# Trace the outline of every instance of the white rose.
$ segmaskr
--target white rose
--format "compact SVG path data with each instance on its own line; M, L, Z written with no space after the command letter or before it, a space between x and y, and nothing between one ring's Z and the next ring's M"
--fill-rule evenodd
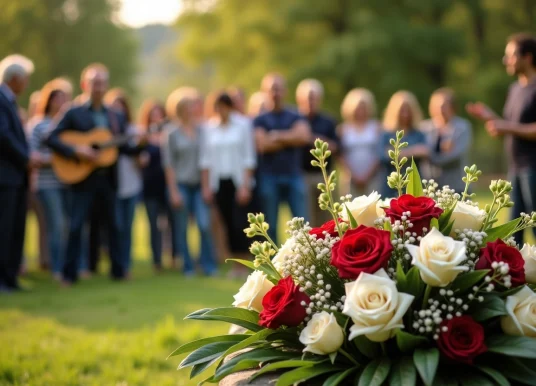
M344 203L345 207L341 213L341 218L346 221L349 221L349 217L346 209L348 209L356 221L358 225L373 226L376 219L381 216L385 215L384 211L380 206L380 199L381 195L374 191L369 196L364 195L355 198L350 203Z
M283 268L284 263L292 253L292 248L295 244L294 239L290 238L282 245L279 249L277 253L272 260L272 263L278 272L283 276L284 266Z
M275 285L269 281L264 273L260 271L255 271L249 275L246 281L234 297L235 301L233 302L233 306L241 308L251 309L260 312L263 310L262 301L267 292Z
M311 352L320 355L326 355L337 351L342 346L344 339L343 329L339 326L333 314L329 314L325 310L320 313L314 314L300 335L299 340L306 346L303 352Z
M420 246L410 245L405 245L412 258L412 264L418 267L422 280L427 284L434 287L444 287L453 281L460 273L469 269L467 266L460 265L466 258L466 249L465 244L461 241L456 241L450 237L443 235L437 228L433 228L420 242Z
M524 265L526 281L531 284L536 284L536 246L532 246L528 244L524 244L523 248L520 251L525 261L525 265Z
M344 304L343 313L351 318L354 324L351 326L349 340L353 340L356 336L365 335L370 341L382 342L394 336L397 329L404 328L403 317L412 303L414 296L398 292L396 285L389 277L383 268L373 275L365 273L361 273L356 281L345 284L346 299Z
M466 203L458 201L454 210L452 214L451 218L454 222L451 235L455 234L454 230L461 230L468 229L476 231L480 231L481 228L486 216L486 212L478 207L470 205Z
M509 335L524 336L532 337L536 338L536 295L527 285L522 290L511 296L508 296L506 300L506 308L508 315L501 317L501 326L504 332Z

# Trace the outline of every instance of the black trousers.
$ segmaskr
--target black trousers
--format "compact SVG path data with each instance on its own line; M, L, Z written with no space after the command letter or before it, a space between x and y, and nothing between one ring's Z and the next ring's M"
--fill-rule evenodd
M226 229L228 245L232 253L248 253L250 242L243 230L248 227L247 215L250 210L250 205L242 206L237 203L236 198L236 187L231 179L221 179L219 189L216 195L216 202Z
M25 186L15 187L0 186L0 285L12 288L18 287L18 283L17 278L22 260L24 242L27 207L27 190Z
M118 236L120 227L119 220L116 211L116 192L109 179L103 176L94 176L93 184L84 187L84 189L72 189L70 193L69 228L69 234L67 243L63 273L64 279L71 282L77 281L78 277L79 258L82 254L80 249L83 247L82 238L83 226L87 223L92 204L97 200L103 204L102 208L108 228L109 251L111 263L111 276L114 278L122 278L124 275L124 268L121 262Z

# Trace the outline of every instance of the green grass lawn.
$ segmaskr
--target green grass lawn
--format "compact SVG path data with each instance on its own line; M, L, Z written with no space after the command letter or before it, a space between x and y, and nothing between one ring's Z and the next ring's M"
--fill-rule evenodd
M0 385L62 386L67 385L123 386L142 385L194 385L201 379L189 380L187 372L176 370L181 358L176 357L166 360L167 355L182 343L206 336L226 333L228 326L220 323L182 321L185 315L200 308L230 305L234 294L242 283L222 278L184 278L177 272L167 271L158 276L154 275L151 267L147 225L144 211L139 209L135 224L134 250L135 261L132 281L123 283L112 282L106 276L107 267L102 267L102 275L82 282L70 289L62 289L46 274L36 270L37 241L35 220L30 217L26 247L29 273L22 282L33 288L32 292L0 297ZM197 250L197 234L191 233L191 245ZM281 217L281 227L289 216L286 210ZM481 206L486 201L480 197Z

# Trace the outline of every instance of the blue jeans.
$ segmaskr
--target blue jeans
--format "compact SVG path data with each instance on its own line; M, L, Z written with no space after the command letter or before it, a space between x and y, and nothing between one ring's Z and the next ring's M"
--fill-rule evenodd
M119 240L118 238L120 227L116 211L116 195L115 191L107 178L99 176L93 180L94 183L83 190L79 189L72 189L70 193L69 207L69 232L65 255L65 261L63 269L63 279L72 282L76 282L78 278L79 261L84 255L82 251L85 246L83 240L83 228L89 218L89 214L92 202L96 198L100 198L103 205L103 212L106 217L109 234L109 248L111 264L111 277L119 279L124 277L124 271L119 252Z
M119 224L119 239L120 261L126 274L130 271L132 258L131 254L132 240L132 228L138 196L137 195L127 198L117 198L116 212Z
M285 202L289 204L293 217L303 217L307 219L307 206L306 187L304 179L302 175L278 175L264 174L260 176L260 194L264 213L266 217L266 221L270 223L270 227L268 231L269 236L277 243L277 234L279 207L281 203Z
M38 191L38 197L43 207L45 217L48 245L51 262L51 269L54 274L61 274L63 265L66 230L66 215L67 203L66 190L63 188L52 188L50 189L42 189Z
M536 211L536 168L530 168L510 174L510 179L513 188L511 197L514 202L511 212L511 218L513 219L519 217L520 213L523 212L529 214L533 211ZM516 243L522 246L523 240L523 232L517 232L514 236ZM536 227L531 229L536 237Z
M199 262L203 270L207 274L213 274L216 270L216 265L210 228L210 214L209 209L202 198L200 185L190 186L179 183L178 188L183 200L183 204L181 208L173 210L173 220L175 225L173 228L173 236L177 243L182 256L184 260L184 272L191 275L194 271L194 267L189 250L187 238L188 220L190 215L194 216L200 234L201 244Z

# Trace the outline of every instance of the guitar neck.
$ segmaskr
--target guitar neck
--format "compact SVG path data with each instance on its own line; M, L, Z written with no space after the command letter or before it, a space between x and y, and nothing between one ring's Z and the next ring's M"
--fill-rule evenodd
M133 138L135 137L135 135L127 134L123 135L120 135L109 141L99 144L98 148L103 149L121 146L127 143Z

